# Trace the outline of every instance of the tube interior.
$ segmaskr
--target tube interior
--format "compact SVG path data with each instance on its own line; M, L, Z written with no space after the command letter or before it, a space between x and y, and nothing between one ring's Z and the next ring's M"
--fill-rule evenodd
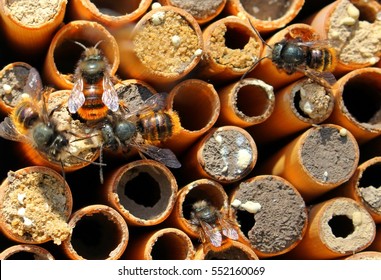
M186 240L178 234L172 233L167 233L157 238L155 243L152 248L151 255L153 260L183 260L187 258L188 254L188 248Z
M269 21L278 19L282 17L287 13L291 6L293 1L287 0L277 0L273 1L263 0L241 0L242 5L246 11L248 13L258 19L263 20Z
M240 249L236 247L231 247L227 249L222 251L214 251L210 250L206 255L204 259L207 260L250 260L249 256L243 251Z
M48 258L42 255L37 254L33 252L22 251L18 251L11 255L6 258L8 260L47 260Z
M239 112L242 112L245 116L250 117L257 117L262 115L269 109L270 105L269 98L267 93L264 89L259 86L255 85L247 85L242 87L241 87L237 93L236 105Z
M89 1L94 4L98 9L101 13L111 16L120 16L131 13L138 9L139 5L142 1L133 0L127 1L114 1L94 0Z
M329 220L328 224L331 228L333 235L337 238L345 238L354 232L354 227L353 222L348 216L344 215L335 215Z

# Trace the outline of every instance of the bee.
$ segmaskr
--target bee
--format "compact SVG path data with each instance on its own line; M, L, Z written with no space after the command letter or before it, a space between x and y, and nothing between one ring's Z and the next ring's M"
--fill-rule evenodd
M200 237L203 244L210 244L214 247L218 248L222 246L223 242L223 236L224 236L231 240L238 240L239 237L236 229L232 222L226 216L227 214L222 211L217 210L211 203L205 200L201 200L196 202L192 205L192 210L190 216L190 223L200 228Z
M88 48L78 42L74 42L84 48L83 52L75 70L74 77L74 84L68 102L68 111L73 114L77 113L80 118L85 121L96 122L106 117L109 110L114 112L118 110L119 106L119 99L112 80L111 71L111 67L107 59L98 47L100 41L93 47Z

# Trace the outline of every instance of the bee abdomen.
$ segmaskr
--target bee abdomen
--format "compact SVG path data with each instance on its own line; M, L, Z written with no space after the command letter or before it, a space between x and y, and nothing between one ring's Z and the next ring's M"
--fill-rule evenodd
M325 71L330 71L332 68L333 60L333 56L331 52L329 50L325 49L312 49L310 52L307 63L309 67L318 71L324 72Z
M165 112L153 112L143 116L139 120L138 127L142 135L143 139L150 141L162 141L170 137L173 133L172 129L174 124L173 124L171 115Z
M22 104L18 106L17 106L12 114L12 118L14 123L19 124L19 128L25 129L29 129L34 126L36 122L39 118L39 114L35 107L30 103L26 102Z

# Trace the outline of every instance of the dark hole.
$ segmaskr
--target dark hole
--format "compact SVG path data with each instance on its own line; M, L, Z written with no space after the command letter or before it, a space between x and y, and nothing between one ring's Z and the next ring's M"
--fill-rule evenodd
M250 86L245 86L240 89L237 95L237 106L238 110L242 112L245 115L249 117L254 117L262 115L267 109L266 104L269 104L268 99L267 93L261 88L257 86L252 86L248 85Z
M76 44L72 41L64 41L61 45L57 46L57 47L54 52L54 60L56 64L56 67L60 73L65 74L73 74L80 57L84 50L82 47ZM85 45L86 46L90 46L83 41L79 42Z
M381 180L380 173L381 175L381 163L377 163L372 165L371 165L366 168L363 173L359 183L359 187L361 187L365 188L371 186L378 188L380 186Z
M227 28L227 30L224 37L225 37L225 46L231 49L243 49L248 42L249 42L250 36L241 32L237 32L237 30L236 28L232 28L228 26L226 26Z
M309 119L310 117L306 114L304 112L300 107L299 104L301 100L300 91L296 91L298 92L295 92L294 99L294 105L298 114L304 118L305 118Z
M153 260L173 260L177 259L178 260L185 259L187 254L186 250L184 250L185 246L184 245L184 241L178 236L174 234L166 234L159 237L155 243L152 249L151 254Z
M207 260L247 260L249 259L246 253L241 250L237 248L229 248L229 249L221 251L222 252L209 251L206 255L204 259Z
M39 256L34 253L27 252L23 251L19 252L18 252L14 254L13 254L6 259L8 260L33 260L40 259Z
M96 6L101 13L106 14L112 16L120 16L126 14L131 13L137 9L138 9L139 5L141 1L115 1L95 0L90 1Z
M148 207L152 207L159 201L161 196L160 191L160 187L158 183L154 178L150 176L150 173L142 172L128 182L125 187L124 194L136 203L143 206Z
M255 219L253 214L246 211L243 211L237 210L236 214L236 218L239 225L240 223L240 228L242 232L243 233L244 233L247 238L248 236L248 232L254 227L255 223Z
M331 228L332 232L337 238L340 237L345 238L352 233L353 233L354 229L353 223L352 220L345 215L337 215L332 217L328 223Z

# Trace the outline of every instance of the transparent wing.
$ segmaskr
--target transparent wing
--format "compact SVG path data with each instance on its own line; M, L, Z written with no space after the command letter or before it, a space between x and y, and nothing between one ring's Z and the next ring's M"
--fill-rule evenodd
M200 224L204 235L204 238L215 247L220 247L222 243L222 236L220 232L212 227L210 224L203 222L205 221L200 220Z
M302 41L296 42L294 43L300 46L313 47L325 47L330 46L331 43L330 42L327 38L326 40L320 40L306 41Z
M231 223L225 220L221 217L218 218L219 223L221 226L222 230L222 234L230 239L234 240L238 240L239 236L237 231Z
M38 69L32 68L31 68L28 75L25 86L24 85L23 91L29 95L33 98L37 100L41 100L41 96L43 87L40 75L37 70Z
M128 107L124 109L128 112L125 114L125 118L129 118L132 116L139 114L143 114L152 110L157 111L162 110L160 109L165 109L167 104L167 98L168 94L164 92L160 92L162 93L158 93L154 94L144 101L144 103L132 111L128 111Z
M23 135L19 133L13 123L9 117L6 117L0 124L0 136L5 139L13 141L22 142L27 142L27 138Z
M146 155L147 155L153 159L162 163L171 168L180 168L181 164L178 160L175 154L169 149L156 147L156 146L144 144L138 144L140 145L135 144L137 145L132 145L134 146L139 150Z
M102 100L105 105L112 111L114 112L118 110L119 108L119 100L118 95L110 78L106 76L105 76L103 80L103 85L104 91L102 96Z
M83 82L82 78L80 78L75 81L71 94L68 100L68 108L69 112L73 114L77 112L79 108L83 105L85 101L85 97L83 91Z
M300 70L302 72L308 77L315 81L321 85L325 87L330 87L334 84L336 83L336 79L334 75L330 72L321 72L308 68Z

